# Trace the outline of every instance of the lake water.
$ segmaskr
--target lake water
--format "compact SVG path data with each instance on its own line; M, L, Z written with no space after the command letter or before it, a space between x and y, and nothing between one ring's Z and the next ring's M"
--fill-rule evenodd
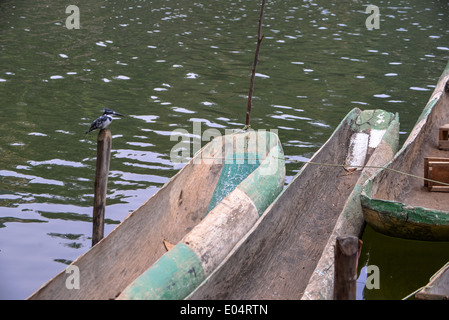
M202 129L240 129L244 125L251 68L254 56L260 2L247 0L176 1L172 0L78 1L80 29L66 29L68 1L0 1L0 155L0 299L24 299L90 247L97 132L84 134L92 121L100 115L105 106L127 116L110 125L113 136L105 230L106 234L174 175L183 166L170 161L170 151L177 142L169 140L172 130L183 129L193 133L193 122L201 122ZM346 114L353 108L370 109L379 108L400 114L402 144L416 122L449 58L449 4L446 0L376 1L381 15L379 29L368 30L364 22L370 15L364 12L370 1L285 0L268 2L265 12L262 44L255 85L251 126L256 129L277 129L286 155L287 183L328 138ZM423 285L434 272L449 259L448 243L435 244L394 239L366 230L361 265L379 265L381 276L380 289L359 291L358 299L399 299Z

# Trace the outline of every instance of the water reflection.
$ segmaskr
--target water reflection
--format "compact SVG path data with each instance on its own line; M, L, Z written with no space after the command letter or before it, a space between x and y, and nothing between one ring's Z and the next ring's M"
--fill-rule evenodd
M59 1L29 4L8 1L0 3L1 64L0 91L2 98L0 136L0 237L1 298L24 298L90 247L92 193L96 151L96 134L84 136L84 131L106 106L129 116L110 125L113 135L111 170L109 184L106 233L111 231L126 215L141 204L179 170L181 165L170 162L170 150L178 142L170 140L171 131L181 128L192 134L192 123L199 120L204 128L215 128L223 133L227 129L240 129L244 123L251 67L254 55L259 4L256 0L194 2L129 0L124 2L106 1L100 3L85 1L78 2L81 13L81 30L67 30L64 26L66 4ZM365 27L367 1L351 2L315 0L299 1L269 1L266 10L263 29L264 35L256 80L252 126L257 129L278 129L287 159L287 184L299 169L327 139L348 111L355 107L378 108L400 113L402 141L413 126L449 56L448 39L448 3L443 1L380 1L381 19L379 30L368 31Z

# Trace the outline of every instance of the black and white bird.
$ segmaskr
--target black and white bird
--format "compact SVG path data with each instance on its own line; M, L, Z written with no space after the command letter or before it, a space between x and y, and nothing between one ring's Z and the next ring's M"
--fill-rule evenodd
M118 113L113 110L106 108L105 108L102 116L93 121L88 131L86 131L86 134L94 130L99 129L105 129L112 121L113 120L112 115L122 116L123 118L123 115Z

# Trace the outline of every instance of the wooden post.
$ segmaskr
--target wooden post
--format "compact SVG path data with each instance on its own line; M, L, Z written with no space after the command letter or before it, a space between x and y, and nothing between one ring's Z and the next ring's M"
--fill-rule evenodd
M104 235L104 218L106 203L107 184L110 162L110 153L112 142L112 138L110 130L106 129L101 129L98 135L97 144L97 157L96 168L95 185L94 196L93 221L92 246L102 239Z
M354 236L347 236L343 237L337 237L335 247L335 259L334 282L334 300L356 300L356 291L357 269L358 260L359 258L362 245L362 241Z

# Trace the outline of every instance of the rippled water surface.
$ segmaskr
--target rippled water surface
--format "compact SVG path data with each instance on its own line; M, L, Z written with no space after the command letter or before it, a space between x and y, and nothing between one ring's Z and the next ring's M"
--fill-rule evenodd
M127 115L111 124L113 138L105 232L109 232L175 174L183 166L170 161L170 150L178 142L170 140L171 131L181 128L193 132L193 122L201 122L202 129L241 129L244 123L251 67L254 56L260 2L247 0L167 1L78 1L81 29L65 28L67 1L0 1L0 155L0 299L24 299L73 260L90 248L96 149L96 133L83 134L105 106ZM355 106L363 109L380 108L401 114L401 143L405 140L428 99L449 57L449 6L446 0L377 1L381 16L379 29L369 30L365 27L367 1L282 0L268 2L265 13L262 46L256 80L251 125L257 129L277 129L287 158L287 184L301 166L328 138L345 115ZM419 269L420 281L413 276L393 273L382 282L381 289L372 294L366 291L359 298L401 298L435 272L435 266L448 260L439 250L430 256L432 263ZM369 235L363 242L374 254L379 246L390 247L391 243ZM408 264L414 264L424 249L410 250ZM398 244L410 248L415 244Z

